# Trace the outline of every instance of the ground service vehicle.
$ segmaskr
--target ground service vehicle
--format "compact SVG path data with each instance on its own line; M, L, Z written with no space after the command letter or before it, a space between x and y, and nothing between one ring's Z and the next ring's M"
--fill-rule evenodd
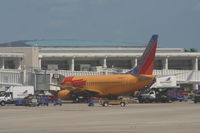
M35 95L28 95L28 96L22 99L19 99L15 100L15 105L18 106L38 106L39 104L38 97Z
M193 101L194 99L194 103L200 102L200 91L198 91L195 95Z
M44 106L44 105L48 106L49 104L49 102L48 97L42 96L38 96L37 101L38 99L38 106Z
M62 106L62 102L60 98L56 98L55 100L54 98L53 104L54 102L54 106L58 105Z
M27 106L33 107L38 106L39 106L39 104L38 97L35 95L30 95L24 98L24 105Z
M121 105L119 106L124 107L129 103L125 100L120 99L116 100L102 99L98 102L103 106L106 107L110 105Z
M168 95L170 100L173 101L181 101L179 102L183 101L187 101L188 99L188 92L183 90L179 90L175 89L176 90L168 90Z
M164 103L169 102L169 98L166 93L163 93L158 91L150 90L149 92L141 94L138 96L139 103L146 103L159 102Z
M3 106L8 103L13 103L14 101L18 99L22 99L30 94L34 94L34 87L32 86L12 86L5 91L0 93L0 104Z
M12 103L13 99L12 98L12 93L8 92L2 92L0 95L0 105L3 106L8 103Z
M106 98L102 98L98 100L91 100L88 102L88 106L94 106L95 103L99 103L101 105L105 107L108 107L110 105L120 105L122 107L126 106L128 103L128 101L126 100L120 99L110 100Z
M26 97L27 96L31 94L32 96L34 93L34 87L32 86L11 86L10 88L5 91L8 92L12 93L12 96L13 100Z

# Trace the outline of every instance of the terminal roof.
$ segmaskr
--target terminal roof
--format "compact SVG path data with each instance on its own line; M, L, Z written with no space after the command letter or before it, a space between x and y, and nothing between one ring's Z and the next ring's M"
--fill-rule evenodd
M103 41L88 41L70 40L34 40L30 41L17 41L13 42L5 43L0 44L0 47L26 47L30 46L30 47L34 46L43 47L92 47L90 46L95 47L145 47L143 46L138 46L132 43L122 42Z

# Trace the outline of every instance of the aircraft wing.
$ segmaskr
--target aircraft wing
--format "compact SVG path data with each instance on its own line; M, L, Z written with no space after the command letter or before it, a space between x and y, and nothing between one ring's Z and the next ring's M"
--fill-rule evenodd
M52 86L60 87L60 88L69 90L70 91L77 90L81 90L79 88L68 86L64 86L60 85L50 84Z
M77 93L82 93L86 92L91 93L97 95L102 95L103 93L102 92L98 90L93 88L94 89L85 88L71 87L62 87L62 88L67 90L76 92Z
M135 76L140 80L147 80L152 78L144 75L133 75Z
M96 89L92 89L86 88L83 90L86 91L94 93L98 95L102 95L103 93L100 91Z

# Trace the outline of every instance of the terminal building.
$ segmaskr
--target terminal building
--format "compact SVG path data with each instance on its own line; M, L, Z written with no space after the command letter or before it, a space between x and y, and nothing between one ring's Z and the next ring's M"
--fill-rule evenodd
M32 84L36 86L35 79L31 73L43 73L50 74L50 83L55 81L51 80L52 73L61 74L65 76L76 75L87 75L120 73L125 72L137 65L138 61L142 54L146 46L136 46L135 44L127 43L104 42L92 41L59 40L39 40L41 41L35 40L37 41L20 41L5 43L0 44L0 87L15 85ZM198 89L200 84L200 52L185 52L183 48L157 48L155 67L154 74L159 76L170 75L176 75L177 83L183 88L194 89Z

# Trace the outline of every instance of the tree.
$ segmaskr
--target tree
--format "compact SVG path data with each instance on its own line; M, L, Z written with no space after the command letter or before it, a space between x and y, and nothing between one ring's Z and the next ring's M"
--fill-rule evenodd
M188 49L184 49L185 52L197 52L199 51L195 48L192 48Z

